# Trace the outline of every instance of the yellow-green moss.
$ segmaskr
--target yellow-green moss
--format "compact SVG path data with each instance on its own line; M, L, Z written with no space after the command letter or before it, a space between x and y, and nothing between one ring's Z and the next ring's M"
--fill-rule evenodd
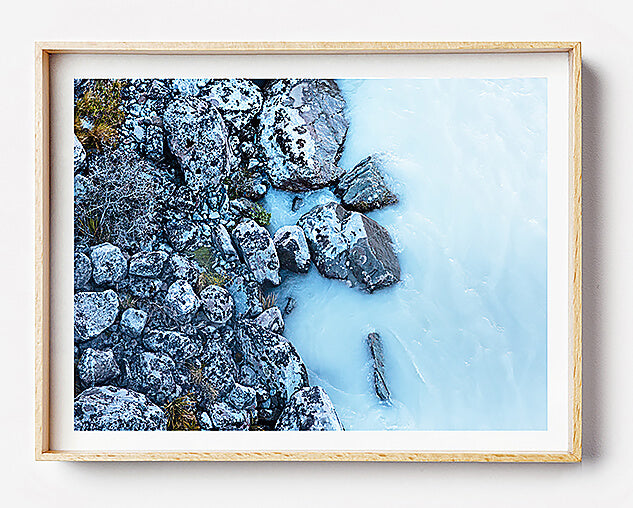
M122 80L93 80L83 95L77 102L75 106L74 125L75 133L82 144L87 149L96 149L100 151L106 146L116 147L118 143L119 128L124 121L125 115L121 107L121 98Z

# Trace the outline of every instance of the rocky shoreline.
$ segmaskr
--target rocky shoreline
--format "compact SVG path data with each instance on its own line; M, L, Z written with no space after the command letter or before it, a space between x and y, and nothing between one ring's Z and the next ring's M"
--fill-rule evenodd
M396 203L398 198L385 184L378 159L370 156L348 171L338 166L348 127L344 99L333 80L149 80L75 80L75 259L74 263L75 383L75 430L344 430L329 397L323 387L309 385L306 367L289 338L284 336L284 315L292 311L293 301L278 305L268 292L283 282L285 270L305 274L313 263L321 275L370 293L400 281L400 266L388 230L363 213ZM269 231L270 213L258 203L271 187L300 195L304 192L329 186L341 200L312 208L296 224ZM376 392L381 401L389 398L378 334L369 341L377 371Z

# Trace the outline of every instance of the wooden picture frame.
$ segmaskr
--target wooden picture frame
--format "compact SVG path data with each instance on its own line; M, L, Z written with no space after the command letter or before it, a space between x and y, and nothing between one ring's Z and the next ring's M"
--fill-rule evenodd
M451 462L577 462L581 460L581 330L582 326L581 269L582 248L581 209L581 46L579 42L36 42L35 50L35 328L35 460L94 461L156 461L179 460L212 461L373 461ZM267 451L130 451L98 450L70 451L52 448L50 441L50 372L51 328L50 299L51 275L50 268L51 168L50 159L51 121L50 112L51 86L50 57L57 54L160 55L282 55L407 54L487 54L548 53L553 52L566 54L569 62L569 254L569 312L568 321L570 418L568 450L563 452L475 452L406 450L400 451L340 451L334 450L300 451L279 450Z

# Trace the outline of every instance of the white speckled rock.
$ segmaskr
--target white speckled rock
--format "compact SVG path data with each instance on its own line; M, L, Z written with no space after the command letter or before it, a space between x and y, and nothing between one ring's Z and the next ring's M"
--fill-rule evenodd
M294 272L305 273L309 270L310 262L310 254L306 238L302 228L294 225L280 227L275 233L274 241L281 267Z
M106 384L121 374L120 369L114 358L114 354L110 349L105 351L88 348L82 355L77 366L79 377L85 387Z
M173 360L167 355L148 352L143 352L134 359L130 366L130 380L129 385L131 389L145 394L154 402L162 405L180 395L181 391L181 387L177 385L174 377L175 365Z
M199 355L202 349L201 344L187 335L176 331L160 330L152 330L143 337L143 345L148 349L157 353L164 353L168 355L177 362L184 362Z
M141 310L129 308L123 312L120 323L121 331L125 334L135 338L140 337L147 322L148 314Z
M236 130L240 130L249 123L261 108L263 100L261 92L257 86L252 81L245 79L222 79L211 81L200 95L203 98L211 102L221 113L224 119L235 127Z
M247 219L239 223L233 231L233 236L238 249L247 265L257 281L261 284L265 281L269 281L272 285L278 285L281 280L279 276L279 260L271 237L269 233L264 227L260 226L252 219Z
M303 388L294 393L282 413L276 425L276 430L283 431L340 431L344 429L340 422L333 405L329 397L323 388L316 386Z
M109 243L105 243L97 246L93 247L90 253L90 257L93 267L93 279L97 285L102 285L115 283L120 281L127 275L127 261L121 250L117 247Z
M75 289L82 289L86 286L90 279L92 275L92 265L90 259L85 254L81 253L76 253L74 257L74 285Z
M82 167L84 163L86 158L86 154L85 150L83 146L75 134L74 138L73 157L74 167L74 171L78 170Z
M104 331L114 323L118 313L119 304L119 300L116 293L110 289L103 292L79 292L74 295L74 326L80 340L86 340L95 337Z
M253 322L259 326L277 334L281 334L283 332L285 325L281 311L278 307L274 306L267 309L254 319Z
M162 251L155 251L153 252L140 252L136 254L130 259L129 268L129 274L132 275L144 277L159 277L163 269L163 265L168 258L169 257L167 253Z
M199 307L200 302L189 282L182 280L176 280L169 288L165 297L165 303L173 318L183 318L197 311Z
M224 288L214 285L208 285L200 294L200 299L205 313L211 322L216 325L224 325L230 320L233 315L234 309L234 303L231 294Z

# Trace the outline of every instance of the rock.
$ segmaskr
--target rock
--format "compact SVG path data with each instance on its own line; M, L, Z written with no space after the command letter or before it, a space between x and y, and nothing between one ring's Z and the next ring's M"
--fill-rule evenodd
M257 404L256 392L253 388L241 385L236 383L235 387L229 394L227 398L229 404L236 409L241 410L241 409L254 410Z
M200 430L205 431L209 431L213 430L213 424L209 415L207 412L202 412L198 414L197 419L199 423L200 427Z
M81 340L86 340L97 336L111 326L115 321L118 313L119 305L119 300L116 293L110 289L103 292L79 292L74 295L74 327Z
M224 325L230 320L233 315L234 307L233 299L229 291L219 286L213 285L208 285L200 294L200 299L205 313L210 321L215 325Z
M293 199L291 207L291 211L295 212L300 209L303 205L304 201L302 197L296 195Z
M84 289L88 283L92 275L92 265L89 258L85 254L81 253L76 253L74 257L74 289Z
M336 165L343 146L348 126L348 122L344 114L345 102L334 80L307 79L279 79L269 87L260 115L260 126L259 139L268 161L269 174L273 186L285 190L300 191L324 187L336 179L341 171Z
M381 401L389 402L390 398L390 392L386 384L383 345L381 338L378 333L373 332L368 335L367 341L373 364L373 375L375 392Z
M273 306L264 311L252 321L257 325L273 333L279 334L283 333L285 325L280 308Z
M74 139L73 157L74 167L74 171L76 172L83 167L86 157L86 152L83 146L75 134Z
M267 399L258 404L258 414L260 419L273 424L278 418L290 397L296 390L308 386L308 380L306 368L295 348L287 339L244 320L238 326L235 346L237 355L241 360L239 364L240 370L240 376L239 383L252 388L267 395Z
M175 365L173 360L168 356L164 354L157 354L149 352L141 352L130 364L130 376L129 387L134 390L145 394L152 400L161 405L171 401L174 398L180 395L181 388L176 383L174 376Z
M165 303L171 315L176 319L184 318L197 311L199 307L200 302L189 282L182 280L176 280L169 288L165 297Z
M202 88L206 86L210 79L174 79L170 81L174 90L183 95L196 95L200 94Z
M275 247L268 231L264 228L260 226L252 219L246 219L239 223L233 231L233 236L238 249L248 267L253 274L255 278L260 284L267 280L274 285L278 285L281 281L279 275L279 261Z
M235 309L235 314L237 318L247 317L248 318L257 316L264 310L261 301L261 290L259 284L255 281L251 281L242 276L235 276L226 283L225 287L229 292L233 298Z
M301 226L282 226L277 230L274 236L274 242L277 252L281 268L284 268L294 272L303 273L307 273L310 265L310 254L305 235Z
M102 285L115 283L120 281L126 276L127 270L127 261L122 252L118 247L108 243L104 243L92 248L90 253L90 257L93 267L93 279L97 285Z
M283 314L285 315L289 315L295 309L296 305L296 301L293 297L288 297L285 305Z
M159 353L163 353L167 355L177 362L183 363L201 354L202 348L201 344L187 335L176 331L160 330L152 330L143 337L143 345L152 352Z
M323 205L319 205L300 218L298 225L303 228L315 264L320 273L325 277L346 280L353 286L359 286L369 292L392 285L400 280L400 265L390 236L387 230L376 222L359 212L349 212L340 205L333 202Z
M220 111L224 120L231 124L238 131L245 127L261 109L263 99L260 89L253 83L246 79L221 79L211 81L205 88L200 96L208 101Z
M239 258L227 229L223 225L219 224L212 227L212 236L214 245L216 248L222 255L226 261L237 261Z
M127 389L110 386L90 388L82 392L74 401L74 431L145 431L166 430L167 420L165 413L157 406L149 401L145 395Z
M294 393L287 404L278 421L276 426L276 430L283 431L340 431L344 429L339 420L333 405L329 397L323 388L316 386L303 388Z
M131 337L136 338L140 337L147 322L148 318L148 314L145 311L129 308L123 312L120 323L121 332Z
M75 205L81 205L85 200L85 196L88 189L91 185L90 180L85 176L81 174L74 175L73 185L73 189Z
M186 257L179 254L173 254L169 260L168 264L168 268L170 272L170 275L176 279L180 279L185 280L191 283L195 281L201 270L191 261Z
M236 385L236 377L238 373L237 367L231 353L222 341L211 340L207 344L204 353L204 365L198 373L192 373L192 381L201 390L203 398L207 403L212 403L226 398L234 389Z
M341 199L342 203L347 209L366 212L399 202L397 196L387 187L382 174L379 161L374 157L370 156L363 160L351 170L345 173L338 181L335 188L335 192Z
M166 109L163 119L165 128L168 134L167 138L170 151L177 159L183 171L188 186L196 192L212 190L220 184L230 171L229 159L231 155L226 127L218 110L205 101L194 97L179 97L170 102Z
M105 351L89 348L84 351L77 366L79 377L85 387L106 384L110 382L121 374L119 367L114 358L114 353L110 350Z
M220 402L209 405L208 409L211 421L214 428L221 431L238 430L248 430L250 423L250 418L248 412L244 410L237 410L223 402Z
M172 220L165 225L165 233L168 241L174 250L181 252L190 250L197 244L200 233L198 225L191 221L186 219L182 219L180 220Z
M140 252L136 254L130 259L129 268L129 274L142 277L148 277L155 278L161 275L165 261L167 260L169 256L166 252L158 251L154 251L152 252Z

